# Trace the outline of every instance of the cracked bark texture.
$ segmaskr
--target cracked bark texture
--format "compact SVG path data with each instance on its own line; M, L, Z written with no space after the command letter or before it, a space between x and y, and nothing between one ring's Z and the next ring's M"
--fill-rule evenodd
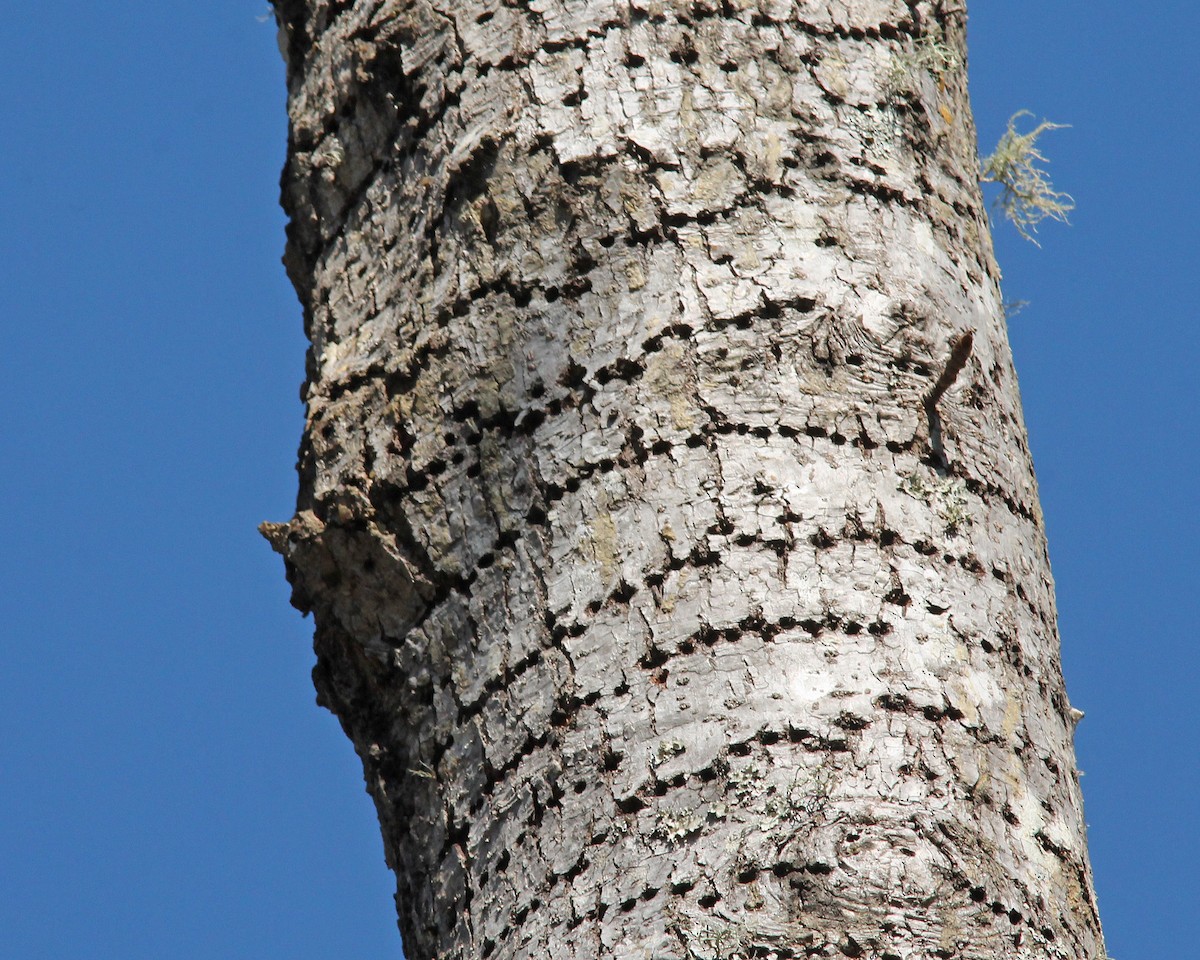
M965 79L962 5L892 0L459 0L276 0L292 123L282 199L291 219L286 259L310 336L297 516L263 530L285 559L296 606L314 614L318 700L336 713L359 753L378 812L408 958L1102 958L1072 741L1075 718L1061 679L1052 579L984 212Z

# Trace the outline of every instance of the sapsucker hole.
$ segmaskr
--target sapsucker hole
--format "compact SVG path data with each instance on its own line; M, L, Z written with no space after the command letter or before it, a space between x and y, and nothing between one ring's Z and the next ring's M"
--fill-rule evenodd
M612 772L617 769L624 758L624 754L620 752L612 750L607 750L603 757L602 768L605 772Z

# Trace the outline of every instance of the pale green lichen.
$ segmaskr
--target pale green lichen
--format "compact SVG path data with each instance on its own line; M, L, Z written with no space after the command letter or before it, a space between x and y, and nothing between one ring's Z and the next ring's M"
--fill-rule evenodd
M685 808L677 811L667 811L660 813L653 831L654 836L672 842L677 842L699 831L707 821L707 815L696 808Z
M686 747L680 740L663 740L658 744L655 755L650 762L654 765L658 765L666 762L669 760L686 752Z
M981 181L999 184L1002 190L998 204L1023 237L1037 244L1033 234L1042 220L1053 219L1068 223L1067 213L1074 208L1074 200L1067 194L1055 191L1046 171L1037 164L1049 162L1037 147L1038 138L1048 130L1062 129L1066 126L1044 120L1027 133L1018 133L1016 127L1018 120L1032 115L1028 110L1020 110L1009 119L1007 129L991 155L981 160Z
M729 788L736 800L742 804L755 799L764 791L763 772L755 765L751 764L733 769L729 772L728 779Z
M784 822L811 821L821 816L827 808L831 794L832 776L830 770L797 771L791 781L782 785L770 782L768 778L769 771L753 763L728 770L726 779L733 806L761 818L759 824L770 828Z
M828 768L820 767L812 771L799 771L783 792L772 790L764 805L764 811L768 816L781 821L800 821L810 823L825 816L831 801L834 774Z
M902 478L898 486L900 490L921 500L933 508L944 523L944 532L949 535L957 534L963 528L974 523L969 508L969 499L964 481L953 476L930 480L915 472Z
M911 47L900 52L893 59L888 84L895 90L903 89L913 78L922 73L927 73L940 83L946 74L960 67L962 62L960 55L945 39L941 29L935 28L915 39Z

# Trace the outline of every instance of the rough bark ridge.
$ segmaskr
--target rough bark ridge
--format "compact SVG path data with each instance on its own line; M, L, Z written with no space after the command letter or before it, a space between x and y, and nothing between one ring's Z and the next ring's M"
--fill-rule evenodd
M959 4L888 0L276 0L289 76L291 141L282 194L291 219L286 260L311 336L297 518L264 530L286 559L296 605L315 614L318 698L338 715L361 756L380 819L408 958L1102 957L1056 632L1052 582L980 193L963 62L964 12Z

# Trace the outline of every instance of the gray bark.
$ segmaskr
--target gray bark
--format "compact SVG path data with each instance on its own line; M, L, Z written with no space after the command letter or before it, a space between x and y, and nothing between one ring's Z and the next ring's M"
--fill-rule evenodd
M311 338L297 516L263 530L285 559L297 606L314 614L318 700L336 713L359 753L378 812L408 958L1103 957L1071 737L1076 719L1062 682L1052 580L984 211L963 65L965 14L957 3L889 0L533 0L276 0L288 73L291 137L282 198L291 219L286 259Z

